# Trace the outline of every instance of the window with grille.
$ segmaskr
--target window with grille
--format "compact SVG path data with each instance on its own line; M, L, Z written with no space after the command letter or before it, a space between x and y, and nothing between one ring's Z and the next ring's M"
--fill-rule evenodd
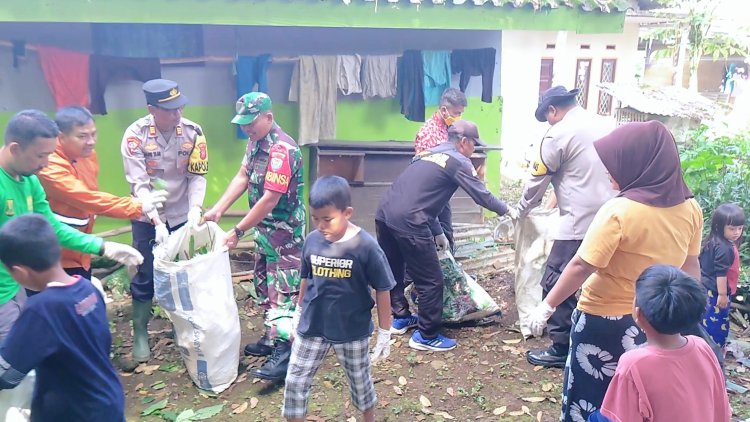
M540 96L547 90L552 87L553 73L553 67L554 63L553 59L549 58L542 58L541 61L540 71L539 94Z
M576 98L579 105L585 109L587 106L587 102L589 89L591 68L591 59L578 59L577 62L576 69L575 88L579 89L580 91Z
M614 82L615 78L616 64L616 59L603 59L602 62L600 82ZM601 115L611 115L612 102L613 100L610 95L601 90L599 92L599 99L597 112Z

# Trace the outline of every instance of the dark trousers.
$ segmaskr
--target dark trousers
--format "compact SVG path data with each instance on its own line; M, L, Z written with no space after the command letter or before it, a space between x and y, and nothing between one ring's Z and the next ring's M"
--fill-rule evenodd
M543 298L545 298L554 287L562 272L575 255L582 242L581 240L555 240L547 260L545 272L542 278L541 284L543 289ZM548 321L547 328L550 337L553 343L553 346L560 354L567 353L570 341L570 332L572 324L571 318L577 304L577 300L575 294L573 294L556 307L556 309Z
M133 247L141 253L144 259L142 264L137 267L137 272L131 281L130 288L133 300L141 302L150 302L154 296L153 273L153 248L155 245L155 228L152 224L139 221L131 221L133 243ZM182 227L184 223L173 227L167 226L170 233Z
M81 277L86 279L91 280L91 271L89 268L88 270L82 267L72 267L70 268L64 268L64 270L68 275L73 276L77 275Z
M401 318L410 316L409 303L404 294L405 285L404 280L405 269L409 272L414 282L419 304L418 315L418 327L424 337L429 339L438 336L441 325L443 304L443 291L444 279L436 251L434 240L431 236L417 236L396 230L391 228L381 221L376 220L376 232L378 242L386 256L397 285L390 291L391 310L394 317Z
M455 254L455 245L453 233L452 220L452 212L449 203L438 216L438 220L444 233L449 241L449 246L451 254ZM411 276L407 270L404 277L404 285L408 286L414 282Z
M453 233L452 220L452 211L449 203L445 207L438 216L438 220L440 223L441 227L449 242L451 253L455 253L455 245Z

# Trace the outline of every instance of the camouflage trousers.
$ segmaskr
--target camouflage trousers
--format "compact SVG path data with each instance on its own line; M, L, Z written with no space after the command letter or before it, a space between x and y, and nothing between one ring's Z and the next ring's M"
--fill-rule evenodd
M258 304L264 309L264 323L267 335L270 343L278 341L288 341L293 337L292 326L292 319L295 309L301 281L300 272L300 257L301 253L289 255L267 254L260 248L260 252L256 254L254 283L258 299Z

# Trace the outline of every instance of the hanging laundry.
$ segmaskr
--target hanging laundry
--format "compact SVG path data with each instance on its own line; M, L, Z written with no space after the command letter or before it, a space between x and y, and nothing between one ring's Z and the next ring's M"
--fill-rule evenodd
M444 91L450 87L451 79L451 55L450 51L422 51L423 64L424 68L424 90L425 104L428 106L437 106Z
M424 77L424 68L421 50L407 50L398 61L397 94L401 108L401 113L409 120L413 121L424 122L425 118Z
M104 98L106 87L110 82L122 80L135 80L143 82L153 79L161 78L161 68L159 58L126 58L109 56L91 55L89 65L89 87L91 98L90 111L94 114L107 114L106 106Z
M22 40L11 40L12 46L13 68L18 69L20 64L20 58L26 58L26 41Z
M460 73L459 89L464 92L472 76L482 76L482 92L481 101L488 103L492 102L494 72L496 56L496 50L493 48L484 48L482 49L474 49L454 50L451 55L451 64L453 73Z
M397 90L396 86L397 80L397 67L398 55L377 55L375 56L366 56L363 61L362 83L363 93L363 98L368 99L376 97L387 98L395 97Z
M349 95L362 92L361 79L361 72L362 58L358 55L339 55L338 57L339 65L338 89L341 90L344 95Z
M55 102L57 108L74 105L88 107L89 101L89 55L84 53L39 45L37 49L42 70Z
M267 72L271 57L268 53L257 56L239 56L235 62L236 84L237 99L238 98L249 92L258 91L268 93L268 85ZM237 126L237 137L243 139L247 138L247 135Z
M337 56L300 56L294 67L289 95L289 101L299 101L299 128L298 143L302 145L316 143L320 140L330 140L335 138L336 126L336 111L338 68L339 62Z

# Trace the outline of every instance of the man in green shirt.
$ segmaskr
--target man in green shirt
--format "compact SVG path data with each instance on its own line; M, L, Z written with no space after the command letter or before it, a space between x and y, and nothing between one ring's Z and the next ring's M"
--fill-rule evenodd
M46 217L53 227L60 242L63 247L90 254L102 255L127 265L139 265L143 259L140 253L128 245L105 241L101 238L81 232L57 220L51 212L44 190L35 174L47 165L49 155L54 152L59 131L55 122L42 112L37 110L25 110L16 114L8 123L4 137L4 144L0 149L0 227L16 216L31 213L37 213ZM4 267L0 266L0 342L4 339L17 318L26 299L25 291L12 278Z

